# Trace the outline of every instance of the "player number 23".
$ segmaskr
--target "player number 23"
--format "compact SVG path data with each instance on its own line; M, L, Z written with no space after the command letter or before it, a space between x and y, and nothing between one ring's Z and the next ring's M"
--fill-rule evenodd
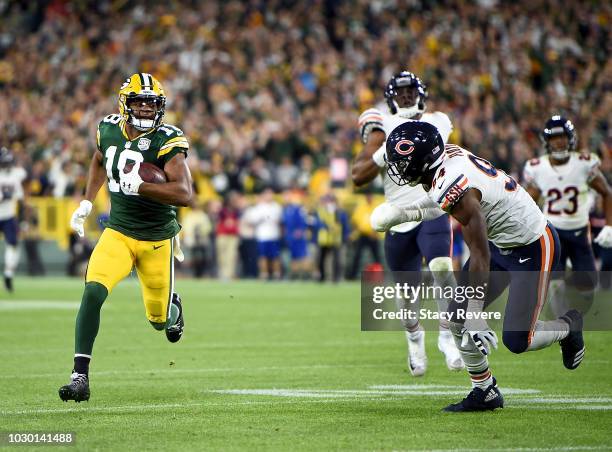
M560 215L563 213L569 215L575 214L578 209L578 198L579 192L577 187L571 186L567 186L562 193L559 189L553 188L548 190L546 198L548 205L548 213L554 215ZM558 210L554 205L563 198L567 197L568 206L564 207L562 210Z

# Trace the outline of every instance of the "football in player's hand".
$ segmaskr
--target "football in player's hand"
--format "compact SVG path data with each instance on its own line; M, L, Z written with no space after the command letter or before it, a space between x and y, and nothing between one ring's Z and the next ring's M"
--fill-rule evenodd
M144 182L151 183L159 184L167 182L167 178L163 170L151 163L141 162L138 174ZM129 173L132 169L135 163L128 163L124 168L124 173Z

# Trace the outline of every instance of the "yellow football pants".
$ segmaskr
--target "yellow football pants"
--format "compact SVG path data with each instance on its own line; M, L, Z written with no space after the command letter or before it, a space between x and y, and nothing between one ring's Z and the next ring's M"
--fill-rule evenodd
M105 286L110 293L117 283L129 275L133 266L136 268L141 287L142 295L147 318L153 323L165 323L167 318L173 290L174 281L173 240L169 239L158 241L142 241L131 238L110 228L106 228L103 232L90 257L86 275L86 282L97 282Z

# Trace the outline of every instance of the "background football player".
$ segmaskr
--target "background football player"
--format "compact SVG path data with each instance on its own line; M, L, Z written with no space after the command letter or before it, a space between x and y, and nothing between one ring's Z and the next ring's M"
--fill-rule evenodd
M453 127L447 115L441 112L425 113L427 93L425 85L412 72L404 71L393 76L389 81L384 93L390 114L385 114L375 108L368 109L359 116L359 127L364 147L362 151L355 159L352 169L353 182L358 186L368 183L378 176L385 167L385 139L396 126L410 120L419 120L433 124L439 131L444 141L447 141ZM439 209L437 218L424 222L408 222L394 226L386 233L384 242L385 254L388 266L392 272L420 272L423 256L429 268L442 284L452 273L451 231L449 217ZM425 348L425 332L416 319L403 321L408 345L408 366L412 376L421 376L426 372L427 358ZM413 202L428 198L422 187L397 186L389 177L386 171L383 171L385 201L406 207ZM438 340L438 348L445 356L447 367L451 370L461 370L464 366L445 322L441 322ZM398 300L401 309L419 310L414 306L405 306L404 300ZM438 301L440 311L446 311L447 305L442 301Z
M117 283L128 275L135 266L139 278L147 318L156 330L165 330L169 342L180 340L184 325L180 298L174 291L174 239L180 228L176 218L176 206L187 206L192 198L192 185L191 176L185 160L189 145L181 130L174 126L162 123L166 99L161 83L148 73L136 73L126 80L119 92L119 114L109 115L100 122L97 132L97 147L90 165L85 197L71 218L71 227L82 237L84 233L83 225L92 208L92 203L103 183L107 181L111 199L110 218L89 260L84 293L76 321L74 368L70 383L60 388L59 393L62 400L88 400L90 395L88 377L89 364L100 321L100 310L104 301ZM138 172L141 162L151 163L164 171L168 183L155 184L144 182ZM132 163L134 167L126 173L126 166Z
M17 217L17 212L23 212L23 203L24 197L23 182L26 176L26 172L23 168L16 166L14 156L8 148L2 147L0 150L0 231L4 236L5 243L4 262L4 284L7 291L13 292L13 277L18 265L19 253L17 248L19 223Z
M510 351L517 353L541 349L560 341L564 364L567 369L576 369L583 358L585 349L582 334L582 315L577 311L569 311L560 319L545 322L537 319L546 299L550 273L559 256L559 244L557 234L527 192L503 171L497 169L487 161L458 146L445 145L436 128L425 122L408 122L397 127L387 139L386 146L389 176L398 184L420 184L443 210L450 213L462 226L465 240L470 249L471 256L465 267L466 282L482 286L487 283L487 301L492 302L510 285L503 326L503 342ZM497 337L484 320L472 319L462 320L455 316L449 324L471 378L473 389L461 402L447 406L445 411L482 411L503 407L503 398L489 369L487 356L497 345ZM402 220L423 220L437 214L428 203L418 202L407 208L391 207L402 213ZM484 307L484 303L470 299L461 309L479 313ZM448 311L457 315L459 304L453 300ZM496 271L495 278L489 278L489 271ZM397 219L397 211L387 218Z
M584 313L592 305L597 278L595 260L591 244L589 224L589 187L602 196L606 220L606 224L594 241L604 248L612 247L612 191L599 168L599 158L594 154L576 153L577 137L572 121L556 114L547 120L541 135L547 155L527 161L524 170L524 179L527 191L536 202L543 201L542 210L547 218L555 227L559 236L561 249L559 265L555 269L554 280L551 284L551 308L556 317L567 311L569 303L565 294L563 275L568 257L572 265L572 284L577 290L580 301L577 307Z

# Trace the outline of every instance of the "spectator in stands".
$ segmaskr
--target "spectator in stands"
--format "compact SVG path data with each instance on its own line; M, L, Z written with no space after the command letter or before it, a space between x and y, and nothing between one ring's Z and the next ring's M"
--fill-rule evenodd
M43 262L40 256L39 248L40 238L38 228L38 216L36 210L29 205L25 204L23 219L20 224L20 229L26 257L27 274L31 276L40 276L45 274L45 270Z
M281 279L281 273L280 256L281 224L282 208L274 199L274 192L270 189L266 189L260 196L254 210L251 214L250 220L255 228L255 234L258 244L259 266L259 275L260 279Z
M322 197L319 207L315 210L314 223L314 234L315 240L319 248L318 264L319 274L319 282L325 282L327 274L326 268L329 260L331 260L332 272L332 278L334 282L339 282L341 278L342 274L341 252L342 246L347 241L349 234L349 226L347 214L338 206L336 198L331 192Z
M297 191L287 191L285 194L285 204L283 208L282 221L284 242L289 251L290 257L289 279L310 279L311 263L308 252L309 215L302 202L303 195Z
M381 263L379 236L377 232L373 230L370 224L370 215L377 205L374 201L371 193L367 193L365 197L360 200L351 217L351 221L354 228L352 233L356 236L354 240L355 246L355 250L349 275L349 279L356 279L360 271L365 265L362 264L362 257L364 249L369 249L372 258L371 263Z
M238 251L239 239L239 223L240 213L238 205L239 199L239 194L235 192L230 192L226 197L218 216L218 220L216 228L216 238L217 256L219 268L219 276L222 280L227 281L234 279L236 275Z
M254 216L258 214L255 206L247 202L246 198L242 196L240 202L240 206L242 213L239 224L240 243L239 248L241 273L239 274L243 278L257 278L259 273L258 268L258 247L257 240L255 236L255 226L256 220Z
M203 206L195 204L181 219L181 244L188 253L191 263L191 268L195 277L201 277L210 271L210 235L212 231L212 224Z

